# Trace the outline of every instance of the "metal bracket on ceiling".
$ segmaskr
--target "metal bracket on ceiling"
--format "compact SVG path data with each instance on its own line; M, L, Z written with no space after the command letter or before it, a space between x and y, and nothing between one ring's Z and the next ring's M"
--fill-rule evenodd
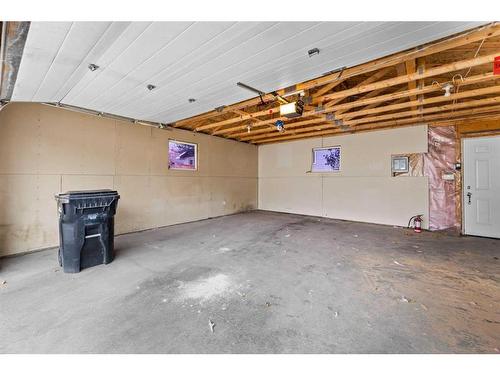
M258 94L262 105L266 105L266 102L264 101L264 97L266 93L262 91L245 84L241 82L237 82L237 86L241 87L248 90ZM275 91L270 93L273 95L275 99L279 101L280 104L285 104L289 103L286 99L281 96Z
M93 115L101 118L105 118L127 122L134 124L144 125L167 130L172 130L172 128L167 124L149 121L147 120L140 120L124 116L116 115L109 113L87 109L82 107L74 106L57 102L41 102L41 104L49 106L72 111L89 115Z
M312 103L312 99L314 99L310 96L305 96L302 98L302 102L303 101L305 105L308 105Z
M297 86L295 85L291 85L293 86L286 87L284 90L284 94L287 95L293 93L297 91Z
M333 113L327 113L325 117L327 121L334 121L335 119L335 114Z
M275 91L274 91L270 94L273 95L276 100L281 104L287 104L290 102L281 96Z
M241 82L237 82L237 86L248 90L258 94L262 104L264 105L266 104L263 99L263 97L265 94L263 91L259 90Z
M332 75L332 74L340 72L338 76L337 75L336 80L340 79L344 71L344 70L348 67L344 66L339 68L326 72L321 75L324 76Z
M259 96L259 97L262 105L266 105L266 104L263 99L263 97L260 93Z
M346 66L345 66L341 68L340 71L340 72L337 78L336 78L337 80L340 79L344 72L346 68Z

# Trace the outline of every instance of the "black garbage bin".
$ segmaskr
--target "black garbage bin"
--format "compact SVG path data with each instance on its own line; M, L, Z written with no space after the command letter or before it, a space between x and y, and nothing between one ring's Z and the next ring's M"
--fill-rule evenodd
M87 191L71 191L55 195L58 203L60 244L59 251L59 262L65 273L76 273L83 269L97 265L110 263L114 256L114 218L119 197L118 192L111 190L91 190Z

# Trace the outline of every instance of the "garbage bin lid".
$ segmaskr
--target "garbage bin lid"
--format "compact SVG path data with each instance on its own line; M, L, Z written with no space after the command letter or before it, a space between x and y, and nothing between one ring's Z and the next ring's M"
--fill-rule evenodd
M55 198L62 199L77 199L92 198L105 197L114 196L118 196L118 192L114 190L106 189L102 189L100 190L90 190L70 191L63 193L56 194Z

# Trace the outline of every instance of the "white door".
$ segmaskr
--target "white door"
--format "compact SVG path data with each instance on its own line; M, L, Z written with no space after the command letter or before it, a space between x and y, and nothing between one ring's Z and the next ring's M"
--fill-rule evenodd
M490 237L500 238L500 136L490 137L470 138L464 140L463 157L464 184L463 189L464 227L465 234Z

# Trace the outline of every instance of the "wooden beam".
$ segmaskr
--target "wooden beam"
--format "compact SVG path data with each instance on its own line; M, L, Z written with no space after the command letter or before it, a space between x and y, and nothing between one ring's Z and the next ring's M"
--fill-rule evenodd
M368 84L377 81L389 73L392 68L388 67L380 70L371 75L367 78L355 86L356 87L366 84ZM322 105L324 109L329 108L337 104L345 99L346 98L340 98L332 100ZM316 116L314 117L321 118L326 121L330 121L326 118L326 116L322 114L318 115L314 115ZM313 98L313 102L314 104L314 99L319 96L321 96L317 92ZM315 110L315 108L311 108L310 110Z
M424 121L417 121L413 118L393 121L383 122L376 124L370 124L362 125L344 130L338 128L334 129L316 131L300 134L284 135L267 139L254 141L252 143L258 144L303 138L315 137L327 135L356 132L360 130L379 130L383 128L387 128L413 124L416 125L435 120L453 117L462 117L472 113L471 110L466 110L462 111L458 111L450 113L439 114L431 116L427 116L422 119ZM481 111L476 110L474 113L483 112L483 113L500 112L500 107L499 105L491 107L485 107L481 109Z
M244 141L248 139L252 139L255 136L259 134L271 134L276 132L275 128L270 130L266 128L267 129L260 129L251 131L251 135L245 132L241 132L236 134L231 134L230 136L235 138L239 138ZM301 126L311 125L316 124L322 124L328 121L321 119L310 119L312 120L300 121L296 123L291 123L287 124L287 127L290 128ZM328 122L329 123L332 127L332 122Z
M500 35L500 26L496 21L489 24L457 35L451 38L417 47L413 49L404 51L363 64L345 69L341 74L344 79L350 78L360 74L371 72L389 66L393 66L410 59L415 59L458 47ZM257 97L227 106L220 111L212 111L175 122L172 126L179 127L183 126L199 119L205 119L219 115L235 109L240 109L255 105L261 100ZM327 84L333 82L339 78L340 72L301 83L302 89L309 89ZM278 94L283 95L284 89L278 90ZM265 99L271 99L271 95L267 95Z
M424 74L426 67L425 57L421 57L417 59L416 63L417 67L416 68L418 73ZM420 79L416 81L416 87L420 89L421 90L423 90L425 86L425 81L424 79ZM412 99L410 100L414 100L416 99L421 103L423 102L424 98L424 94L422 93ZM420 106L417 107L422 110L422 105L421 104ZM416 106L415 109L417 109L417 108Z
M384 91L387 90L384 88L382 89L378 89L367 93L360 97L358 100L362 100L367 99L378 96ZM335 113L336 117L348 111L348 110L352 108L346 108L337 110ZM367 106L365 109L370 108L372 108L382 103L380 102L376 103L373 103Z
M392 69L392 67L388 67L380 70L371 75L364 80L359 83L355 86L353 87L360 87L360 86L375 82L379 80L388 74ZM318 93L314 96L313 103L323 102L322 98L326 96L322 96ZM339 99L343 99L346 97L343 97ZM329 104L330 102L326 104L328 105Z
M463 123L458 125L458 134L467 134L479 132L500 130L500 120L496 119L497 120L488 120L478 121L470 123L471 122Z
M370 117L364 117L360 119L345 122L346 125L355 125L364 123L368 123L385 120L392 119L407 117L411 117L418 114L422 114L423 115L443 111L452 110L470 107L475 107L494 104L500 104L500 95L495 97L470 101L453 104L448 104L437 106L420 109L419 108L408 111L388 114Z
M346 78L340 78L338 79L328 84L327 84L318 90L314 95L314 97L322 96L330 91L346 80Z
M222 115L227 113L232 112L236 109L244 109L244 108L257 105L261 103L260 96L255 98L249 99L241 102L225 106L221 106L221 110L215 110L191 117L177 121L170 125L170 126L178 128L179 127L189 126L190 124L199 120L203 120ZM270 94L266 94L263 98L264 101L273 101L275 100L274 96Z
M394 113L379 116L365 117L358 120L347 121L342 125L349 126L353 126L365 123L374 123L378 121L401 118L404 117L411 117L417 114L423 114L421 115L432 113L452 110L473 107L495 104L500 104L500 97L496 95L496 97L465 102L457 104L450 104L426 108L422 110L418 109L404 112ZM259 139L276 135L272 133L268 133L260 136L247 135L241 139L245 141ZM286 129L290 129L292 127L298 127L299 124L303 126L308 124L303 124L297 123L295 124L289 124ZM307 131L308 127L304 128L301 128L301 131ZM500 87L497 87L498 91L500 92Z
M366 106L359 111L346 113L345 115L339 114L336 118L343 121L349 121L350 118L379 113L391 110L403 109L408 106L405 97L401 97L397 91L396 93L388 94L383 96L387 101L391 100L392 103L376 110L372 111L370 109L381 103L379 101ZM476 92L464 91L469 92L466 97L473 96L478 96L486 92L491 94L491 90L496 90L494 87L492 88L487 88L478 95L473 95L478 93ZM298 127L307 124L308 120L295 122L290 124L286 124L287 127ZM448 100L444 97L437 97L425 103L426 104L430 104L442 102ZM491 73L484 77L491 79L497 79ZM430 90L432 88L435 90L440 89L439 86L430 86L426 89ZM482 77L474 76L468 78L476 78L470 82L476 82L476 79L480 79ZM244 134L244 137L240 140L247 140L248 134ZM398 106L399 102L406 103ZM266 131L270 132L274 130L266 129ZM373 99L366 99L366 101L370 101ZM423 103L417 100L419 104ZM345 105L339 105L340 108ZM255 134L255 130L252 134Z
M368 109L377 107L388 102L382 102L378 102L372 103L363 107L362 110L366 110ZM390 105L402 103L407 101L407 96L405 96L391 101ZM341 114L346 112L346 110L342 110L344 111L339 111L335 113L340 117ZM393 93L398 93L406 91L404 87ZM369 95L375 92L374 90L374 92L370 92L363 97L363 98L367 97L371 96ZM355 112L351 112L346 115L347 116L352 113L354 113ZM380 90L375 90L378 91L383 91L383 89L378 89ZM376 95L371 95L374 96L378 96Z
M440 87L436 85L430 86L420 89L419 88L411 90L405 91L397 91L393 93L379 96L375 97L372 99L362 100L359 102L354 102L355 106L364 105L369 105L383 102L387 102L402 98L405 98L411 95L416 94L421 95L438 91L442 91ZM474 76L469 77L462 83L465 85L472 85L481 83L485 83L489 81L493 81L500 80L500 77L496 76L491 73L484 73ZM344 118L350 118L354 117L356 112L350 112L345 115ZM416 100L421 104L422 102L420 98ZM368 107L363 108L367 109Z
M417 71L416 64L416 60L414 59L410 59L405 62L406 74L413 74ZM418 84L414 81L410 81L409 83L408 81L408 90L412 90L416 88ZM410 96L410 100L413 101L417 99L417 97L415 96Z
M270 131L275 129L276 128L272 125L274 124L267 124L265 123L261 120L254 118L253 118L250 120L254 121L254 125L257 126L263 126L267 125L267 131ZM219 129L217 127L211 134L213 135L217 134L217 133ZM243 115L248 113L238 110L237 109L237 113ZM249 126L247 123L246 127L248 130L248 126ZM253 125L250 125L251 128L253 128ZM248 135L248 131L247 129L247 133Z
M406 117L414 117L415 113L425 115L438 112L453 111L459 109L470 108L470 114L474 114L474 111L481 112L482 108L473 108L489 105L500 105L500 97L494 97L492 98L483 99L455 104L450 104L425 108L422 113L419 109L399 113L365 118L345 123L344 125L353 127L366 123L375 125L379 122L385 120L393 120ZM320 130L326 128L332 128L331 125L316 125L314 126L302 127L293 131L296 133L306 132L312 129ZM273 133L269 133L263 135L243 138L243 140L249 140L253 141L273 137L277 135Z
M234 110L233 112L241 116L245 116L249 114L248 113L240 110ZM262 123L262 121L256 118L250 118L250 120L254 121L254 123L258 125L258 124Z
M483 114L479 114L472 116L454 119L442 119L430 121L428 123L429 126L458 126L466 124L471 124L472 122L471 120L477 121L494 122L500 122L500 113L496 114L497 113L485 113Z
M330 94L324 96L324 100L330 100L342 97L359 94L381 88L394 86L402 84L406 84L411 81L414 81L464 69L489 63L493 63L494 59L498 52L496 53L460 61L444 65L430 69L421 73L417 72L393 78L378 82L360 86L351 89L345 90Z
M388 105L382 107L367 109L345 114L343 118L344 120L351 119L355 117L364 116L372 114L399 110L420 104L426 105L467 98L484 95L497 94L500 92L500 86L493 86L480 89L475 89L452 94L448 97L444 96L440 96L424 99L421 103L419 100L406 102L404 103Z
M454 71L461 70L468 67L482 65L488 63L492 63L494 58L498 53L487 55L445 65L428 70L422 74L416 73L368 84L323 96L324 100L332 100L375 90L381 88L385 88L406 83L413 80L421 79ZM279 108L272 108L272 109L251 113L246 116L240 116L240 118L230 119L211 124L204 125L196 128L197 132L210 129L220 126L233 124L241 121L255 117L259 117L271 115L279 113ZM308 111L303 114L303 117L319 115L317 111ZM332 112L331 108L326 108L320 112L326 113ZM279 118L283 121L288 121L288 118Z
M406 124L380 126L376 128L372 128L368 126L364 126L343 131L333 132L325 134L323 136L339 136L347 134L361 133L365 132L387 130L397 128L416 126L423 123L418 121L414 121ZM500 120L500 109L499 111L476 115L464 117L459 120L447 120L441 119L424 122L430 126L454 126L459 121L472 121L481 120L486 118L491 119L496 119ZM303 135L299 137L260 143L263 144L281 143L284 142L293 141L322 136L320 135ZM493 133L499 135L500 131Z
M417 94L421 92L425 92L440 91L441 89L438 85L429 86L422 90L417 89L383 95L376 97L338 105L333 107L332 110L338 113L339 110L350 109L355 107L390 101L406 97L411 94ZM385 108L390 108L386 111L400 109L405 107L398 107L384 106L383 109L375 109L373 110L370 108L359 111L336 115L336 119L348 119L354 117L370 114L374 111L374 113L383 112ZM491 73L486 73L475 76L468 77L461 85L468 85L486 81L500 79L500 77L495 76ZM227 133L236 131L242 129L242 126L235 126L237 127L228 128L220 130L219 133ZM413 105L422 104L418 99L416 102L411 102ZM277 119L271 120L264 120L263 123L273 122ZM447 99L437 99L445 101Z

